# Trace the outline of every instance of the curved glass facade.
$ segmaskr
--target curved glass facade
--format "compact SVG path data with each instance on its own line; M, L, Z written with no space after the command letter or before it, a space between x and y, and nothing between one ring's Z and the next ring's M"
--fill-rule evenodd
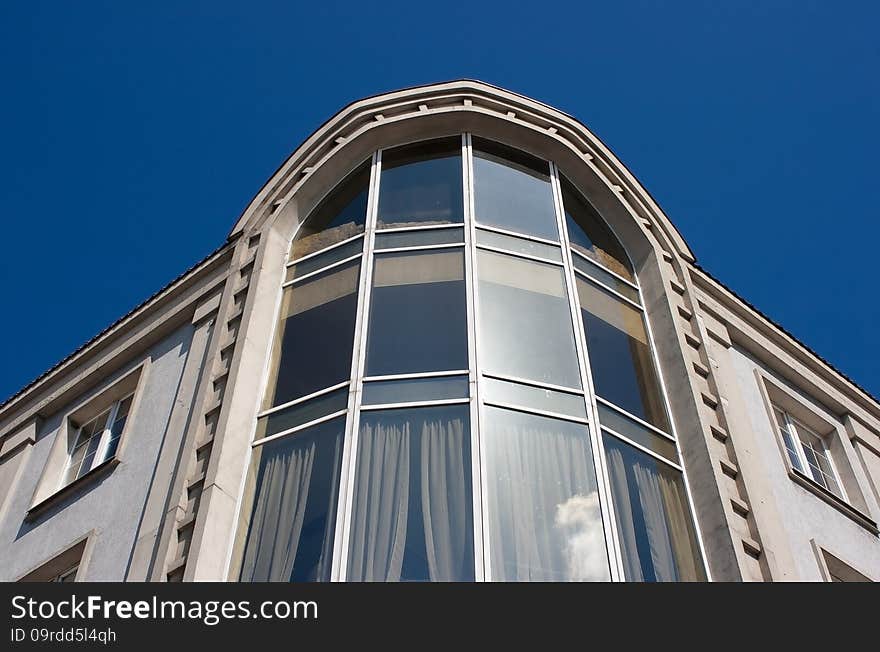
M634 271L621 244L585 197L549 162L501 144L465 134L378 151L337 185L305 220L291 246L263 406L258 421L240 528L239 578L246 581L504 581L703 580L705 573L681 466Z

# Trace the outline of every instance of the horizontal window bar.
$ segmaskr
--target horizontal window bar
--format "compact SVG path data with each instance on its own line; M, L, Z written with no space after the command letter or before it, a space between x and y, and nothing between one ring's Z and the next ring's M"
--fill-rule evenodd
M629 438L608 428L602 427L602 434L613 437L627 445L632 447L673 468L678 471L683 473L683 467L676 462L662 456L648 448Z
M600 425L614 434L619 435L671 461L677 462L679 458L674 441L661 437L652 431L648 430L616 413L610 415L607 409L600 406L599 411Z
M476 228L518 238L551 245L559 246L559 242L541 237L509 230L492 225L482 224L477 219Z
M630 299L616 290L598 281L594 278L587 275L575 268L575 272L579 278L612 295L641 312L643 311L642 305Z
M483 399L482 402L484 406L494 407L551 418L583 424L588 424L588 420L570 415L558 413L550 411L527 407L517 404L512 404L499 401L494 401Z
M254 441L251 447L256 447L271 441L285 437L310 428L320 424L343 416L347 414L347 410L341 410L337 412L332 413L309 422Z
M390 233L377 233L374 246L375 251L384 249L449 244L458 244L464 242L464 230L461 226L455 229L406 231L402 232L398 231Z
M573 261L574 267L577 272L584 274L620 295L634 302L640 304L640 297L638 289L628 283L624 283L621 279L606 272L606 270L588 259L580 257L574 256Z
M282 431L286 431L319 418L328 414L347 409L349 394L347 387L333 392L325 394L318 397L259 418L255 439L261 439L275 434Z
M405 408L422 407L459 404L466 404L470 402L471 398L460 398L456 399L433 400L421 401L413 401L402 403L393 403L369 405L361 405L361 411L368 411Z
M517 237L484 230L478 227L476 231L476 244L489 247L495 247L507 251L529 255L558 262L562 262L562 251L559 245L533 241Z
M608 267L584 254L573 247L571 247L571 252L576 256L588 261L598 267L603 271L611 275L620 281L638 290L639 286L634 282L624 277L618 273L608 268Z
M480 374L484 377L507 381L540 388L548 389L561 392L583 396L584 393L582 389L552 384L541 381L487 371L483 370Z
M459 399L469 398L469 378L465 375L454 376L414 378L396 380L376 381L364 384L362 390L362 405L408 403L416 401L425 401Z
M464 368L460 370L410 373L385 375L379 376L372 376L364 377L364 382L369 382L391 380L398 380L437 377L463 375L467 375L470 371Z
M337 248L342 247L360 238L364 238L364 233L360 233L317 251L298 258L294 259L287 263L287 266L294 265L329 252ZM297 240L295 236L294 241Z
M405 232L445 229L463 228L463 223L458 223L430 224L422 224L413 226L386 228L377 227L376 232L378 234Z
M597 402L613 410L643 426L651 430L655 433L674 442L677 440L672 435L662 430L656 426L635 415L607 400L597 395Z
M531 385L526 385L505 380L484 377L481 394L486 402L501 403L521 406L525 408L551 412L557 414L563 414L585 420L587 416L584 394L565 393Z
M282 410L300 403L308 401L312 399L348 386L351 381L347 380L337 384L317 391L296 399L265 410L257 415L257 418Z
M417 246L399 247L383 249L375 249L374 253L393 253L414 251L435 250L440 249L463 248L464 244L462 241L458 243L431 245Z
M358 253L350 257L326 265L309 272L301 275L294 278L290 278L283 283L282 282L282 287L286 287L316 276L326 271L340 267L345 265L362 257L362 253ZM292 267L288 269L288 277L292 276L290 270L296 269Z
M563 262L545 258L544 258L493 246L490 246L477 243L476 246L479 249L490 251L501 254L512 256L518 258L530 260L543 263L547 263L556 266L563 267Z

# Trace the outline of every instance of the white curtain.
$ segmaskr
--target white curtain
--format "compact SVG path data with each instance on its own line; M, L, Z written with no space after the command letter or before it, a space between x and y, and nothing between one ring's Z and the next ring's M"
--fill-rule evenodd
M683 486L677 475L658 473L655 462L641 459L635 455L626 457L618 445L614 444L608 447L608 452L618 531L624 550L626 576L629 581L645 581L643 567L651 567L656 581L697 580L701 575L698 563L699 553L694 549ZM640 534L646 538L650 551L650 561L641 557L637 543ZM644 526L644 532L637 532L633 509L638 511Z
M512 422L508 413L492 409L486 423L490 534L490 561L493 579L508 581L606 581L609 575L600 510L588 437L578 425L552 421L548 419L524 417L522 423ZM533 427L539 422L546 422L546 427Z
M470 499L470 478L464 475L470 471L469 460L464 457L463 425L460 419L445 423L430 421L423 424L421 442L421 501L426 554L430 578L435 581L450 580L460 576L464 555L472 554L471 541L472 524L469 517L470 511L464 507Z
M309 495L309 488L318 445L312 440L308 445L278 451L267 463L263 472L259 493L255 498L254 509L242 569L242 579L248 581L289 581L296 556Z
M362 426L359 436L358 466L355 493L354 520L350 539L349 578L362 581L392 581L400 578L405 549L410 487L410 427L408 423L399 426L367 423Z
M465 428L462 419L409 419L402 413L397 419L384 412L378 421L365 421L360 430L354 510L351 533L348 578L357 581L396 581L422 578L407 577L404 562L408 550L416 564L424 557L428 569L420 569L432 582L460 579L466 565L473 566L472 527L470 501L470 467L464 444ZM407 540L409 519L420 519L425 540ZM419 529L410 527L410 533Z

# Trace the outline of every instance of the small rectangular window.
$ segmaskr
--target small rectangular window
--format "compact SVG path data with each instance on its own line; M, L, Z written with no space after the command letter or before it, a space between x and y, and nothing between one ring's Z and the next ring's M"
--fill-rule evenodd
M76 433L69 451L69 456L62 484L63 487L82 477L116 455L119 443L130 409L133 396L129 395L115 403L96 417L76 428Z
M838 497L845 498L827 443L823 437L802 423L780 408L774 406L774 414L784 442L787 455L792 467Z
M57 583L71 583L77 581L77 575L82 567L85 571L85 564L84 559L87 539L83 539L78 542L30 572L17 581L22 582ZM80 576L80 581L84 580Z

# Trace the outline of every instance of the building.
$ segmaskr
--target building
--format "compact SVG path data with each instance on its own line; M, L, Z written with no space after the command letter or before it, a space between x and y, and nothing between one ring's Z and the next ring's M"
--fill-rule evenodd
M351 104L328 121L291 155L254 198L222 247L0 406L0 580L612 580L819 581L880 579L880 403L702 269L673 224L617 158L577 120L535 101L480 82L458 81L387 93Z

